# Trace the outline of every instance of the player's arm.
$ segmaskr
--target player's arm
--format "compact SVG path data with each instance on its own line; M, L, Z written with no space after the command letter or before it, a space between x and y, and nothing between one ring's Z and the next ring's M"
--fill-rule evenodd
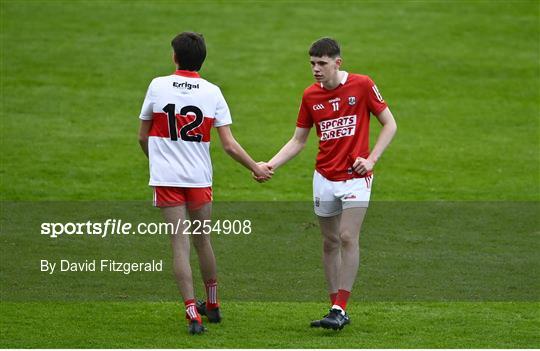
M294 135L268 163L269 166L274 170L286 163L300 153L304 148L310 132L310 128L303 128L297 127L295 130Z
M265 181L271 178L273 172L267 167L257 164L242 147L233 136L229 125L224 125L226 126L217 127L218 134L220 138L222 146L225 152L238 162L248 169L252 171L257 178L258 181Z
M355 171L362 175L371 171L378 160L393 138L397 130L397 124L389 108L388 107L376 116L382 126L382 128L377 139L376 143L367 159L361 158L360 157L356 159L353 165Z
M141 120L139 132L139 138L138 136L140 147L141 145L142 150L148 158L148 138L149 134L152 124L152 120Z

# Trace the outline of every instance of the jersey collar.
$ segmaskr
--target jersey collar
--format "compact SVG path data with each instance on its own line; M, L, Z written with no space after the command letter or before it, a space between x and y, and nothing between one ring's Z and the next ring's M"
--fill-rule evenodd
M196 78L200 78L200 76L197 72L193 71L183 70L176 70L174 74L177 75L185 77Z
M344 85L346 82L348 78L348 72L344 71L342 71L344 74L342 80L340 81L340 85ZM323 84L321 82L319 87L324 88Z

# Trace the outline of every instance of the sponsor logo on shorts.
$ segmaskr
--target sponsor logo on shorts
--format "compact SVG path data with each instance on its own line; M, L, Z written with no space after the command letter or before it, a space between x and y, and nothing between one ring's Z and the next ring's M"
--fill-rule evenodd
M349 194L351 195L346 195L348 196L344 197L344 200L352 200L357 198L356 195L352 194Z
M326 120L319 122L319 125L321 133L321 141L332 139L337 139L345 137L351 136L355 135L357 115L346 116L340 117L333 119Z
M319 197L315 197L315 205L316 207L320 207L320 199Z

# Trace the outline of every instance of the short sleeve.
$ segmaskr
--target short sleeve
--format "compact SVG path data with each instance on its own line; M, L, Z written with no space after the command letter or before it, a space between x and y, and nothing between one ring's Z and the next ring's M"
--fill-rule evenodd
M139 118L142 120L152 120L153 116L153 111L154 99L153 90L152 92L153 81L152 81L149 86L142 106L141 111Z
M223 95L218 88L216 110L215 114L214 127L220 127L226 125L232 124L232 120L229 108Z
M304 128L311 128L313 125L313 120L304 98L303 96L302 101L300 107L296 124L297 127Z
M370 79L368 79L367 89L368 89L367 93L368 99L367 98L368 107L371 113L375 115L379 115L382 111L388 107L374 82Z

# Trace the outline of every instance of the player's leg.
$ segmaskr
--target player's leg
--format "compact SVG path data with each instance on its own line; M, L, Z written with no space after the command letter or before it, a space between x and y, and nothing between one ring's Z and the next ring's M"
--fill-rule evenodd
M330 297L331 304L333 304L336 297L339 286L339 274L341 262L339 229L340 223L341 203L339 199L335 198L334 193L333 184L319 173L315 171L313 181L314 210L318 218L323 242L322 259L327 285L328 293ZM320 327L320 320L311 321L311 327Z
M359 265L359 238L361 229L370 199L371 191L371 186L373 175L368 177L349 180L343 185L344 191L342 198L342 204L343 210L340 224L341 254L342 263L340 270L340 284L339 289L350 292L356 279ZM338 294L339 299L344 297Z
M335 185L315 170L313 180L314 213L318 216L323 242L323 253L322 257L325 276L327 283L328 293L332 300L337 292L339 283L339 269L341 260L340 251L340 239L339 230L341 213L342 207L340 199L335 197Z
M332 304L335 302L334 294L337 294L339 286L339 275L341 263L341 259L340 248L341 244L340 235L340 226L341 216L339 213L338 215L327 217L318 216L321 233L323 241L323 249L322 260L327 284L327 288Z
M333 216L329 217L318 216L323 242L322 259L327 285L327 289L330 299L331 306L333 305L338 294L339 282L339 275L341 263L340 245L341 247L339 232L341 214ZM312 327L321 327L320 320L313 320L310 325ZM326 318L328 314L323 317Z
M319 221L323 238L323 261L329 294L332 306L329 313L320 320L312 321L310 326L315 327L331 328L336 330L341 329L346 325L350 323L350 319L344 308L338 312L334 307L339 300L344 298L344 293L342 279L348 277L354 264L350 254L355 254L349 250L345 256L343 250L344 245L342 240L347 240L346 246L348 250L352 239L346 234L349 233L349 225L343 227L344 223L349 223L348 218L348 214L344 210L342 214L330 217L319 217ZM344 266L351 267L344 270ZM347 219L344 221L344 214Z
M359 236L361 227L367 208L365 207L345 208L341 215L341 219L339 228L341 263L339 267L339 283L336 298L328 315L320 321L320 326L324 328L342 329L345 325L350 323L350 319L346 311L348 300L357 275L359 264Z
M210 323L219 323L221 320L221 315L219 307L218 292L217 269L216 260L211 243L211 237L210 233L204 233L204 228L202 225L200 233L192 234L192 241L198 256L200 271L205 285L206 295L206 301L197 303L198 312L207 316ZM188 190L188 197L189 201L188 210L189 215L192 221L198 221L203 224L210 222L212 211L212 203L211 188L196 188Z
M201 233L193 234L192 239L193 245L197 253L202 277L205 282L217 279L217 274L216 261L212 246L211 245L211 235L202 233L202 226L201 228ZM192 209L188 210L191 221L199 221L202 223L206 223L203 221L209 221L211 217L212 207L212 203L208 203L197 209Z
M186 210L185 206L174 206L170 207L165 207L161 209L163 215L166 223L171 223L176 229L177 223L181 224L178 228L178 232L171 234L170 239L173 256L173 270L179 291L184 300L184 301L194 299L194 292L192 278L192 273L190 265L190 246L189 235L182 234L185 227L182 224L186 218Z
M346 309L349 297L357 275L359 264L359 239L361 227L367 210L367 206L369 202L372 177L365 178L354 179L335 185L339 188L336 194L342 201L343 210L341 216L339 227L341 262L339 270L339 284L338 293L335 301L328 316L321 321L321 326L327 328L340 329L351 321L346 313Z
M173 255L173 270L176 282L186 308L186 317L189 322L189 332L193 334L198 334L204 331L201 318L196 308L196 301L194 295L192 272L190 264L190 246L189 235L183 234L185 227L183 224L186 218L186 210L185 201L181 188L155 187L155 200L156 206L160 207L166 223L171 223L177 231L169 236Z
M336 227L331 228L336 231L327 233L334 241L336 232L339 239L337 240L338 246L337 252L340 257L339 264L336 272L333 265L337 260L330 261L325 263L330 265L331 269L325 268L328 282L334 284L332 287L337 293L329 313L317 323L324 328L338 330L350 323L350 319L346 311L346 307L351 290L355 280L358 269L359 261L359 247L358 242L360 227L364 217L366 208L352 208L348 209L344 209L339 217L339 221ZM321 221L321 230L323 230L323 225Z
M189 236L183 234L184 227L179 224L177 232L170 235L171 239L171 245L173 253L173 270L177 285L186 307L186 317L189 321L189 331L193 334L197 334L204 331L201 318L196 308L196 302L194 295L192 273L190 265L190 247ZM171 207L165 207L161 209L166 222L172 223L175 228L178 223L182 223L186 218L186 210L185 206L175 206Z
M341 242L341 263L339 275L339 289L350 292L354 284L358 270L359 264L359 239L361 227L367 210L367 207L357 207L344 209L341 216L340 228L339 230ZM341 297L338 293L338 299Z

